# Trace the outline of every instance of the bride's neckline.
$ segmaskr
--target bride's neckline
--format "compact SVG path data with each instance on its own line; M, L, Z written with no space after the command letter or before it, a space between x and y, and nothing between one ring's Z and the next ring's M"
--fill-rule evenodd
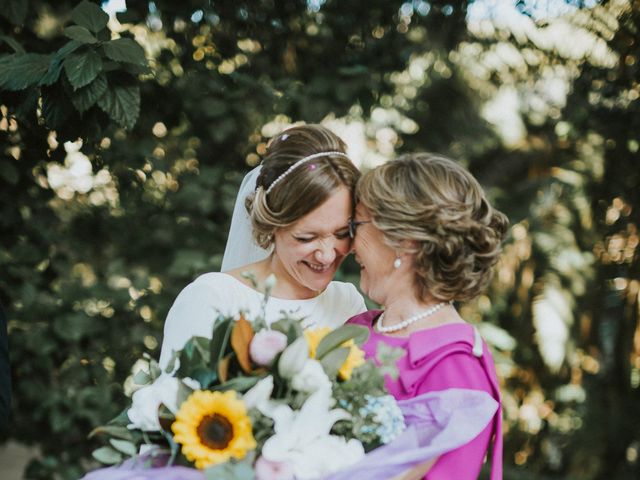
M273 300L280 302L310 303L316 302L322 295L324 295L327 289L324 290L314 297L309 298L305 299L291 299L283 298L271 295L269 298L270 301ZM264 295L264 293L248 285L241 280L234 276L228 273L224 272L219 272L222 274L234 280L238 284L257 295Z

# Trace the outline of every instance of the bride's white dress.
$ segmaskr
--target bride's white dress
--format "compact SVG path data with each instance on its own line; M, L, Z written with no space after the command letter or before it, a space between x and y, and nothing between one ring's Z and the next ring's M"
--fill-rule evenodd
M246 285L236 278L224 273L208 273L199 277L179 294L172 307L165 322L164 335L159 363L162 368L166 367L174 350L180 350L191 336L210 337L214 323L219 314L237 316L242 309L250 321L261 313L263 294ZM265 319L268 324L282 317L281 310L291 313L298 317L304 317L302 324L303 328L325 326L336 328L353 316L366 310L362 297L351 283L332 281L325 290L316 297L304 300L290 300L270 297L266 307Z

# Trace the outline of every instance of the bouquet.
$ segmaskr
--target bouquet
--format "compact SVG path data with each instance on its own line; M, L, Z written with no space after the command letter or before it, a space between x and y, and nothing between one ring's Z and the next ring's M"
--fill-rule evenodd
M164 373L155 362L147 357L148 370L138 372L134 377L135 389L129 407L107 425L95 429L91 434L102 436L107 444L93 452L94 458L106 464L117 464L129 459L121 473L133 469L150 469L162 464L165 477L180 472L175 478L255 479L306 479L321 478L355 464L369 451L392 441L405 429L403 416L395 400L384 390L384 374L393 374L398 354L390 349L383 352L377 365L364 359L364 353L358 346L367 339L368 329L354 325L345 325L332 331L328 327L302 331L300 320L283 312L282 318L268 326L262 317L250 322L242 314L237 318L221 316L215 322L211 338L193 337L173 357ZM115 469L103 469L85 478L116 478ZM153 478L163 478L156 467ZM188 472L184 467L198 470Z
M440 455L463 445L481 432L492 418L498 403L485 392L456 389L427 393L408 400L397 401L384 389L385 377L398 375L395 363L404 351L379 344L376 361L364 359L364 352L358 347L369 337L367 328L348 324L333 330L326 328L302 330L300 320L283 312L279 320L268 326L264 319L268 290L260 316L250 323L242 313L236 318L220 315L214 325L211 338L192 337L162 371L154 360L146 358L147 369L138 372L132 379L135 386L130 406L108 424L95 429L90 435L104 438L106 445L94 451L93 456L100 462L114 466L90 472L83 480L273 480L301 480L322 478L328 480L422 478L425 468Z

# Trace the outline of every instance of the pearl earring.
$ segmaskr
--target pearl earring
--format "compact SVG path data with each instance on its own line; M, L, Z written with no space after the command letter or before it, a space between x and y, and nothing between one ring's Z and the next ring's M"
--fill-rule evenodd
M400 257L396 257L396 258L393 264L394 268L397 269L401 267L402 263L402 261Z

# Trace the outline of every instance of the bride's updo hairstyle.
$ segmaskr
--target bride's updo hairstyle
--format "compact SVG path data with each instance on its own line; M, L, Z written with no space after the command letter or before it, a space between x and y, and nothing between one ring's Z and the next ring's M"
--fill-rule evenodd
M413 255L417 293L424 300L434 298L442 301L471 299L480 294L490 281L493 267L499 258L502 241L509 225L506 216L491 206L477 180L459 164L445 157L427 153L403 155L364 174L357 185L356 197L371 213L373 224L382 231L388 245L398 252L406 252Z
M325 202L336 190L343 186L353 193L360 174L358 170L346 156L346 145L338 136L323 126L311 124L293 127L286 130L272 139L262 162L262 169L257 179L255 192L247 197L245 205L252 223L254 240L261 247L267 249L273 244L275 230L290 226ZM291 169L294 164L311 155L315 156Z

